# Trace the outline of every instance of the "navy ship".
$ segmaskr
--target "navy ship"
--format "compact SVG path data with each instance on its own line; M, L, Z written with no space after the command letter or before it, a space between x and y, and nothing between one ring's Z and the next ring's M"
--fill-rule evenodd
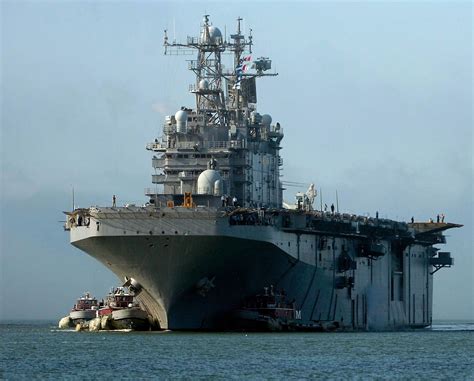
M328 326L354 330L383 330L430 326L432 319L433 274L439 269L453 265L451 253L439 251L436 245L445 243L444 231L461 225L439 221L409 223L338 212L336 208L315 210L313 206L318 195L313 184L304 192L297 193L294 204L283 203L284 184L281 179L283 127L268 114L257 111L257 80L278 75L271 70L272 61L267 57L253 57L253 36L242 34L240 17L236 32L228 37L212 24L206 14L198 37L188 37L184 43L170 41L165 30L164 45L166 55L196 53L196 59L188 61L188 67L196 77L189 90L195 98L195 107L178 107L175 113L165 118L162 135L145 146L152 153L152 188L145 190L148 201L144 206L131 205L113 206L82 208L69 212L65 228L70 234L71 243L104 264L131 288L158 328L176 330L219 330L236 329L271 320L273 326L299 327L303 329ZM285 321L277 321L284 314ZM279 305L284 296L285 304Z

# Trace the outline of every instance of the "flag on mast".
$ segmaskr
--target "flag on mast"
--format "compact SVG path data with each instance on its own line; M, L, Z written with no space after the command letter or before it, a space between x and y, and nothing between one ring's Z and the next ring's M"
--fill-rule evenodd
M242 74L248 70L248 65L243 63L251 61L251 55L244 57L240 59L238 64L236 68L235 69L236 81L233 87L233 89L240 89L241 86Z

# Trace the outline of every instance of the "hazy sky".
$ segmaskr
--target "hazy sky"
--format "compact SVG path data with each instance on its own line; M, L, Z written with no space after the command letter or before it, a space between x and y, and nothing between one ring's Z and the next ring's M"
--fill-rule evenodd
M258 91L260 113L268 113L284 127L284 180L316 184L323 192L324 202L332 203L337 188L341 210L362 214L379 212L381 217L424 220L444 212L448 221L464 224L464 228L448 231L448 244L441 249L452 252L456 266L434 274L434 318L474 319L473 234L472 3L444 2L229 2L87 1L1 1L1 229L0 318L59 318L67 314L77 296L88 289L101 298L118 280L94 259L70 245L68 234L62 230L63 211L72 208L71 190L74 185L77 206L110 204L112 194L117 194L119 204L128 202L145 203L144 188L151 186L151 154L143 147L160 134L164 116L175 113L182 105L193 106L194 99L187 91L193 77L183 57L163 56L163 30L183 42L187 35L198 36L203 13L211 14L211 21L228 34L234 31L236 17L243 16L245 29L253 28L255 57L271 57L279 77L260 79ZM284 197L291 202L296 188L289 188Z

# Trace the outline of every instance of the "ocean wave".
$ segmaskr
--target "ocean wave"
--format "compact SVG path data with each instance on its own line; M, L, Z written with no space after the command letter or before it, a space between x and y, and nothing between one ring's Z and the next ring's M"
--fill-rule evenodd
M434 324L431 326L431 330L438 331L474 331L474 323L458 323L456 324Z

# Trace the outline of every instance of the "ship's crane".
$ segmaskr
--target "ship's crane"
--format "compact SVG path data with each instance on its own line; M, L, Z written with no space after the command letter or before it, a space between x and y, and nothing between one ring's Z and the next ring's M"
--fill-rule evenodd
M308 189L305 193L301 192L297 192L295 195L295 206L293 207L285 203L285 207L288 209L295 209L309 211L313 210L313 205L314 201L317 196L317 191L313 183L311 183L308 188ZM296 182L286 181L282 183L285 186L295 187L305 185L307 184Z

